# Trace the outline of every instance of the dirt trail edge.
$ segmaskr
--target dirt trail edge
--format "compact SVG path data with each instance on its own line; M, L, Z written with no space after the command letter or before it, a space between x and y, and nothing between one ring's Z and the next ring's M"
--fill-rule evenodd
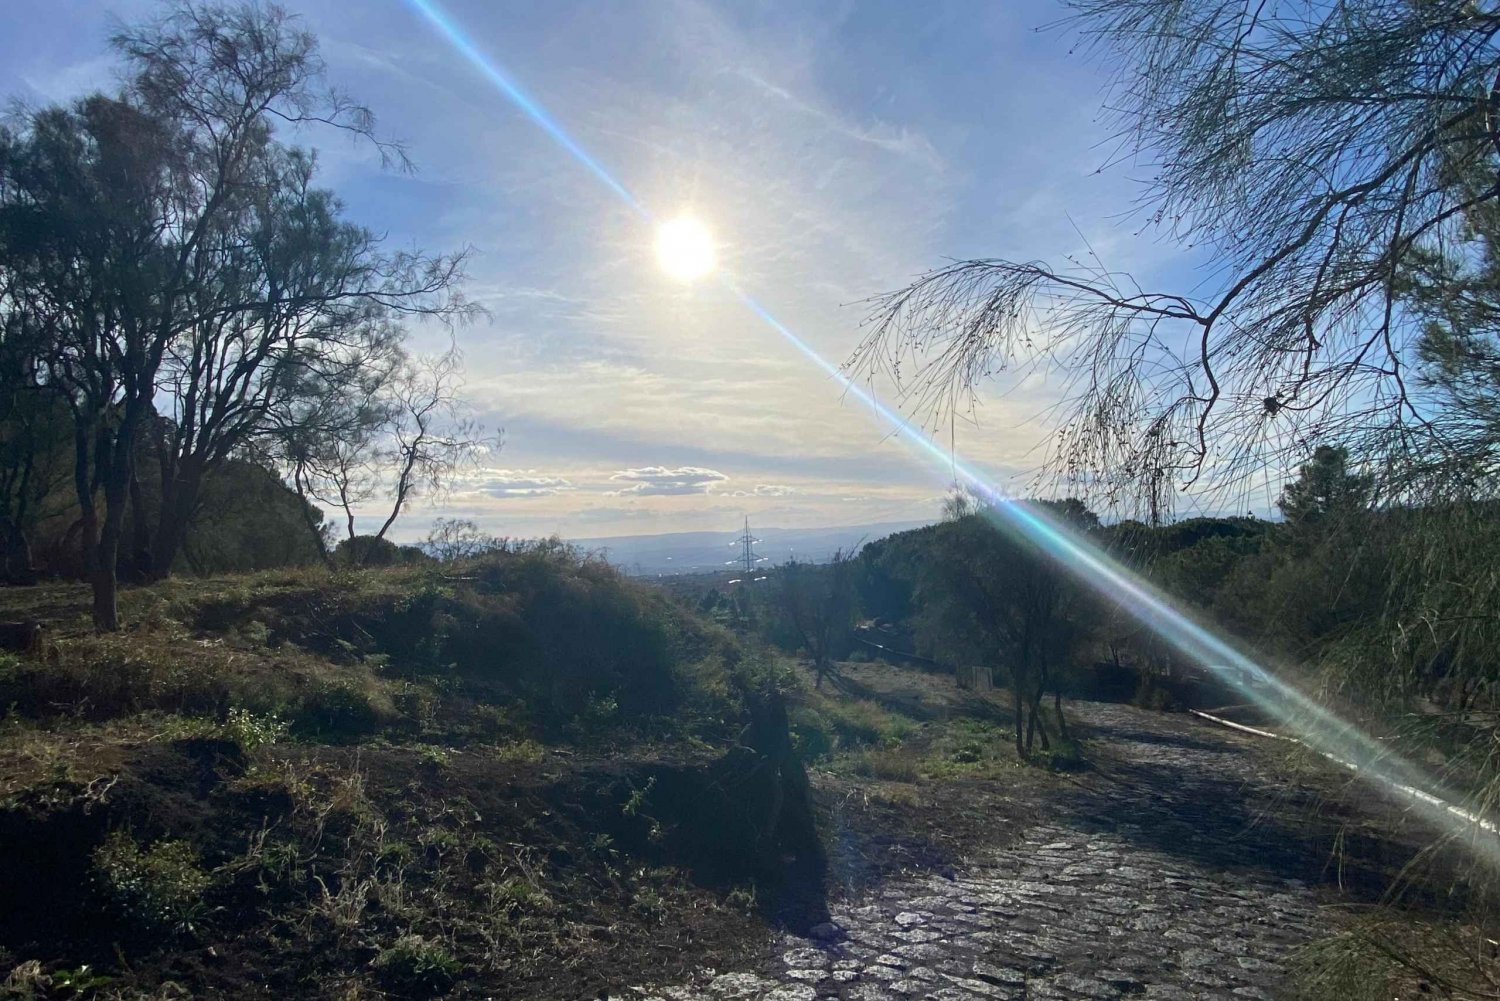
M1077 714L1109 755L1096 772L1053 793L1046 822L1031 826L1007 849L982 852L958 872L902 878L831 909L831 919L805 938L784 934L762 968L740 972L706 971L696 983L620 989L611 998L729 1001L811 1001L816 998L1047 1001L1051 999L1271 999L1286 996L1286 962L1293 950L1325 932L1319 913L1318 878L1328 856L1298 828L1304 818L1257 739L1185 719L1116 706L1081 705Z

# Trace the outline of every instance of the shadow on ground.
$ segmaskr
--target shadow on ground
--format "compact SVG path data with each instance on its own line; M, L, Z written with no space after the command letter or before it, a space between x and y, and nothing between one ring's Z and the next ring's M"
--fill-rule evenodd
M1412 860L1425 850L1417 837L1375 828L1331 796L1337 784L1312 785L1278 778L1275 759L1257 740L1170 715L1098 704L1078 707L1097 757L1095 773L1057 801L1057 819L1084 832L1113 834L1152 851L1226 873L1249 873L1336 886L1356 902L1369 903L1383 899L1398 885ZM1448 884L1434 890L1402 882L1408 901L1435 900L1438 892L1452 896Z

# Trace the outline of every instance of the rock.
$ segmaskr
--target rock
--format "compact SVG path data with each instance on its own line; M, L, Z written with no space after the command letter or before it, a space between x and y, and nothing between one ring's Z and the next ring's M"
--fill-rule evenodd
M797 968L824 968L828 966L830 961L829 955L821 949L813 948L797 948L785 952L782 956L782 960L788 967Z

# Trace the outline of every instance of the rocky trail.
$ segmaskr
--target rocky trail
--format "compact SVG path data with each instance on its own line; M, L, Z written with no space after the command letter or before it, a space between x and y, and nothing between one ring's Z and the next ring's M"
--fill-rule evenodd
M804 936L784 934L759 970L705 972L691 984L631 989L610 996L715 1001L918 998L936 1001L1148 998L1171 999L1270 999L1284 996L1290 953L1330 930L1319 913L1328 842L1308 835L1295 788L1284 783L1266 742L1182 717L1098 704L1078 706L1078 717L1107 756L1093 772L1062 782L1049 797L1044 821L1026 828L1004 848L980 852L958 871L919 874L887 883L871 895L831 906L831 919Z

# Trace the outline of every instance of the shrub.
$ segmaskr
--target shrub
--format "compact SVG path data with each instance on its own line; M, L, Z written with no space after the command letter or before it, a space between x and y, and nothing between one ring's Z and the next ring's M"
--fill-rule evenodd
M237 706L228 711L225 721L221 723L207 718L177 716L168 718L162 736L169 740L200 738L211 738L231 741L247 754L263 746L276 743L287 735L290 725L273 713L259 715Z
M126 832L116 831L92 855L96 884L107 905L120 917L142 932L151 934L191 932L193 921L202 908L202 896L212 883L212 877L199 867L196 852L184 841L164 840L142 849Z
M1162 681L1148 672L1141 671L1136 691L1131 700L1132 704L1138 707L1156 711L1167 711L1177 707L1177 702L1172 693Z
M389 540L367 535L359 535L341 540L334 549L334 556L339 565L353 567L376 567L393 565L402 561L402 554L399 547Z
M793 706L789 714L789 723L794 750L804 760L816 760L832 753L836 746L831 725L817 709L804 705Z
M336 681L321 685L308 693L297 710L293 723L294 730L326 740L345 740L378 731L386 721L386 716L367 693L349 681Z
M804 692L804 701L790 709L789 720L795 749L806 760L815 760L833 753L861 748L895 745L909 736L915 725L910 719L885 709L877 703L869 700L846 700Z

